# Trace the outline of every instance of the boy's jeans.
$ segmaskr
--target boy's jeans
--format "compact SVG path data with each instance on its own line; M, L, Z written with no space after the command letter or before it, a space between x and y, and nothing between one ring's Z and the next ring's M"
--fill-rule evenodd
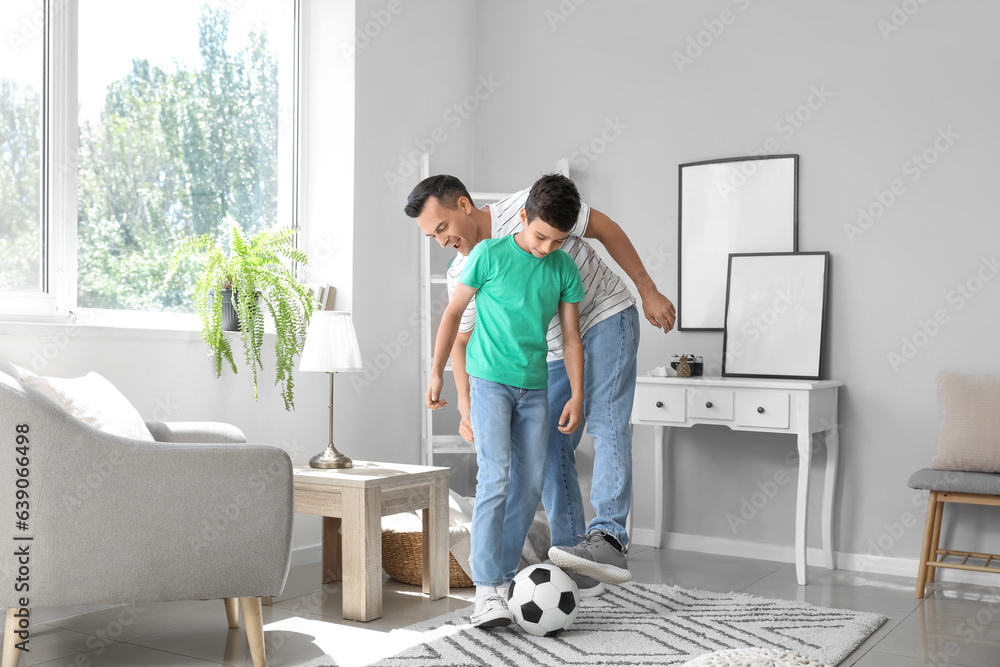
M513 578L519 565L523 545L541 497L544 465L547 447L548 411L547 391L522 389L470 376L471 420L474 432L478 467L476 498L471 527L471 551L472 579L476 585L498 586Z
M596 515L585 530L602 529L613 536L624 546L628 543L625 522L631 502L632 466L632 435L630 423L636 384L636 356L639 339L639 319L637 308L633 306L591 327L582 338L585 357L585 419L587 432L594 438L595 456L591 493L591 499ZM546 460L543 500L549 522L553 546L571 546L577 544L585 529L583 501L577 476L575 451L581 440L583 428L568 436L558 431L557 421L572 392L563 360L548 363L550 420L548 431L548 455Z

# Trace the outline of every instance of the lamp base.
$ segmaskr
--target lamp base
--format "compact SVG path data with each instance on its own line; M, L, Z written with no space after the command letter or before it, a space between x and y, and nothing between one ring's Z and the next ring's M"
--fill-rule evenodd
M321 453L311 458L309 462L310 467L324 469L341 469L352 468L353 464L350 458L340 452L330 443L327 448Z

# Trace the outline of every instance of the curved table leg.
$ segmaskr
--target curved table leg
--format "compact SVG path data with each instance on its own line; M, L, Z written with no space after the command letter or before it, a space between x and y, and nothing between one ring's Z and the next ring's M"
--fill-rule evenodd
M798 467L798 481L796 511L795 552L796 577L799 585L806 585L806 552L809 486L809 476L811 460L811 433L799 433L797 439L799 456Z
M838 426L836 422L836 410L834 410L834 421L825 436L827 455L822 506L822 528L823 550L825 565L830 570L835 569L833 542L833 509L835 496L839 457L839 439Z
M661 549L663 538L663 528L664 470L664 456L665 426L655 426L654 456L655 479L654 492L654 525L653 546Z

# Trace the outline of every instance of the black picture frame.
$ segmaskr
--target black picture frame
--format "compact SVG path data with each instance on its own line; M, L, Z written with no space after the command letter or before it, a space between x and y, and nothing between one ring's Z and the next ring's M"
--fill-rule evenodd
M810 252L766 253L734 253L729 256L726 302L726 325L724 329L722 373L724 377L772 378L822 380L825 372L824 366L831 253L827 251ZM766 314L770 312L775 314L769 319Z
M761 252L798 252L799 154L740 156L685 163L678 166L678 260L677 325L679 331L720 331L724 330L725 266L729 253ZM729 229L735 225L743 227L744 238L728 239L703 227L711 220L705 215L692 215L691 208L700 206L692 201L712 196L689 192L685 200L685 175L690 182L695 178L706 178L702 173L717 166L734 165L729 174L742 174L749 180L758 174L757 169L747 177L744 162L788 161L791 182L783 187L788 191L787 196L779 192L774 195L783 200L772 205L761 201L758 193L745 197L747 204L736 204L737 209L721 217L718 229ZM707 235L709 240L693 242L686 258L684 240L697 234L692 228L685 234L685 223L698 226L697 235ZM693 274L698 271L708 272L700 278L685 280L685 273ZM759 180L755 187L764 188L769 182ZM708 314L699 313L696 309L706 309ZM775 229L765 228L772 223ZM687 206L690 215L684 215ZM699 208L711 206L710 202Z

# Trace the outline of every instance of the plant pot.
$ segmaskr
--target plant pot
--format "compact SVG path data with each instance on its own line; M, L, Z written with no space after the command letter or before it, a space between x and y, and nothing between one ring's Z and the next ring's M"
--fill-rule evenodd
M240 331L241 327L238 312L234 304L233 295L233 290L227 289L221 291L222 304L221 313L221 327L223 331ZM240 298L237 295L236 300Z

